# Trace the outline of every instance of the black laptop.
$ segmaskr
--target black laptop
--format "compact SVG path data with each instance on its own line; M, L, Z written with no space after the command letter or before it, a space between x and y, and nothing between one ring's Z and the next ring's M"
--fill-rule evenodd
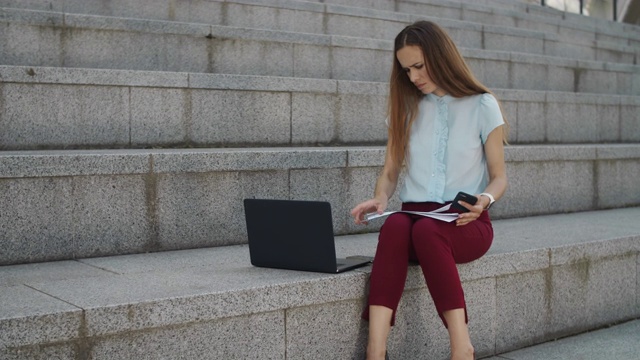
M288 200L244 199L244 206L251 262L253 266L330 273L338 273L369 264L371 257L358 257L343 259L336 259L331 210L329 202Z

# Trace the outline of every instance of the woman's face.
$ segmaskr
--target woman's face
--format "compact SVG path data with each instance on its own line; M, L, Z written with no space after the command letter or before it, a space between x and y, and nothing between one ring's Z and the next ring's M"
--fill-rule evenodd
M423 54L420 47L413 45L408 45L397 51L396 55L399 62L412 83L424 94L432 93L438 96L442 96L446 94L443 90L438 87L432 80L427 73Z

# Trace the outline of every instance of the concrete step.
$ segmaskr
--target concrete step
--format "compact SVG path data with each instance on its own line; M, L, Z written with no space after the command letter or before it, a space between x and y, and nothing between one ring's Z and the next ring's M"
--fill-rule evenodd
M380 82L190 73L154 72L115 70L0 66L0 132L0 150L107 148L182 147L238 147L348 145L384 145L388 133L384 121L389 85ZM510 142L514 144L553 143L640 142L640 96L633 96L504 89L494 89L511 124Z
M0 357L4 359L44 358L71 359L83 358L102 359L212 358L219 359L363 359L367 326L358 316L364 306L370 267L335 275L257 268L250 266L247 245L225 247L0 267ZM494 221L495 239L489 253L478 261L459 266L468 305L471 337L479 357L490 356L631 319L640 317L639 259L640 251L640 207ZM394 359L448 359L448 345L446 332L437 317L418 266L410 266L405 291L388 347ZM376 234L339 237L336 242L338 256L375 255ZM512 357L516 359L541 359L529 357Z
M176 71L318 78L367 81L387 81L392 55L392 41L330 35L297 33L222 26L120 18L9 9L4 8L2 18L7 30L0 35L0 63L7 65L18 65ZM489 87L636 95L640 95L640 66L598 61L586 61L523 53L463 48L462 52L477 77ZM356 67L352 59L359 59Z
M319 2L369 8L387 11L399 11L407 13L430 14L449 19L460 20L556 33L563 40L576 40L580 42L597 41L613 42L622 45L637 46L640 41L640 26L627 24L589 17L561 11L548 7L511 0L498 1L486 0L479 0L474 2L450 0L413 0L407 1L369 0L365 1L357 0L318 0Z
M117 5L102 1L94 3L72 3L64 5L64 12L68 14L85 14L131 18L166 20L194 23L333 35L338 35L391 40L408 23L423 19L435 21L447 30L459 46L473 48L531 53L580 59L635 64L639 46L630 46L629 33L617 32L618 38L613 42L597 40L593 30L590 39L581 36L560 41L558 32L520 29L514 27L496 26L486 18L484 23L448 19L440 17L440 12L427 11L422 14L414 9L407 13L376 10L367 8L297 1L261 0L248 0L217 2L183 1L172 3L167 2L151 7L134 0L118 1ZM16 8L35 5L18 1L4 6ZM48 10L43 5L39 10Z
M3 205L0 220L0 265L33 262L247 243L242 201L246 197L329 201L332 205L335 234L350 234L378 229L357 227L347 213L354 205L370 196L383 163L384 147L330 147L323 148L186 149L120 150L18 151L0 152L0 201ZM586 145L508 146L505 152L510 190L492 210L493 218L508 218L565 212L572 212L640 205L640 144L610 144L606 145ZM390 203L390 209L399 208L399 201L395 196Z
M257 0L199 1L185 0L176 3L169 0L154 1L152 6L143 2L102 0L98 1L66 0L52 0L35 3L16 0L1 0L0 6L36 10L148 19L171 20L246 27L258 26L273 29L302 32L337 34L344 26L344 22L355 21L360 25L368 23L369 30L378 30L367 34L354 36L370 37L380 30L377 26L372 28L370 22L378 20L411 22L418 18L436 18L442 21L455 20L539 31L560 36L564 40L575 41L579 44L592 45L594 41L629 46L639 46L640 27L563 12L547 7L510 1L497 4L478 1L472 3L459 1L435 0L392 1L384 0L363 1L359 0L300 1L294 0ZM354 26L349 31L359 31L363 26ZM317 15L312 13L323 13L320 23ZM576 31L582 32L578 38Z
M615 360L638 359L640 352L640 344L637 339L640 332L640 320L633 320L624 323L570 337L557 340L494 356L485 358L485 360L552 360L575 359L592 360L611 359Z

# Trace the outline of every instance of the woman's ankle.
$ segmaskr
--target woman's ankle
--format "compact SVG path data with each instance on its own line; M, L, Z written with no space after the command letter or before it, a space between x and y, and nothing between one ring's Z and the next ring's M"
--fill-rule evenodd
M469 345L461 345L454 348L453 346L451 349L451 360L473 360L475 351L471 343L467 344Z

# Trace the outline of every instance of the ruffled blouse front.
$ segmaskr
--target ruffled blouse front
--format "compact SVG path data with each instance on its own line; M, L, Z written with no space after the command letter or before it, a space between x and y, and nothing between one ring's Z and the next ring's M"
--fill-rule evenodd
M453 200L458 191L474 194L483 192L488 182L488 173L483 145L491 131L504 123L497 101L491 94L483 94L459 98L454 98L448 95L440 97L429 93L420 102L418 115L412 127L408 146L407 173L399 195L402 202L423 202L428 201L442 203Z

